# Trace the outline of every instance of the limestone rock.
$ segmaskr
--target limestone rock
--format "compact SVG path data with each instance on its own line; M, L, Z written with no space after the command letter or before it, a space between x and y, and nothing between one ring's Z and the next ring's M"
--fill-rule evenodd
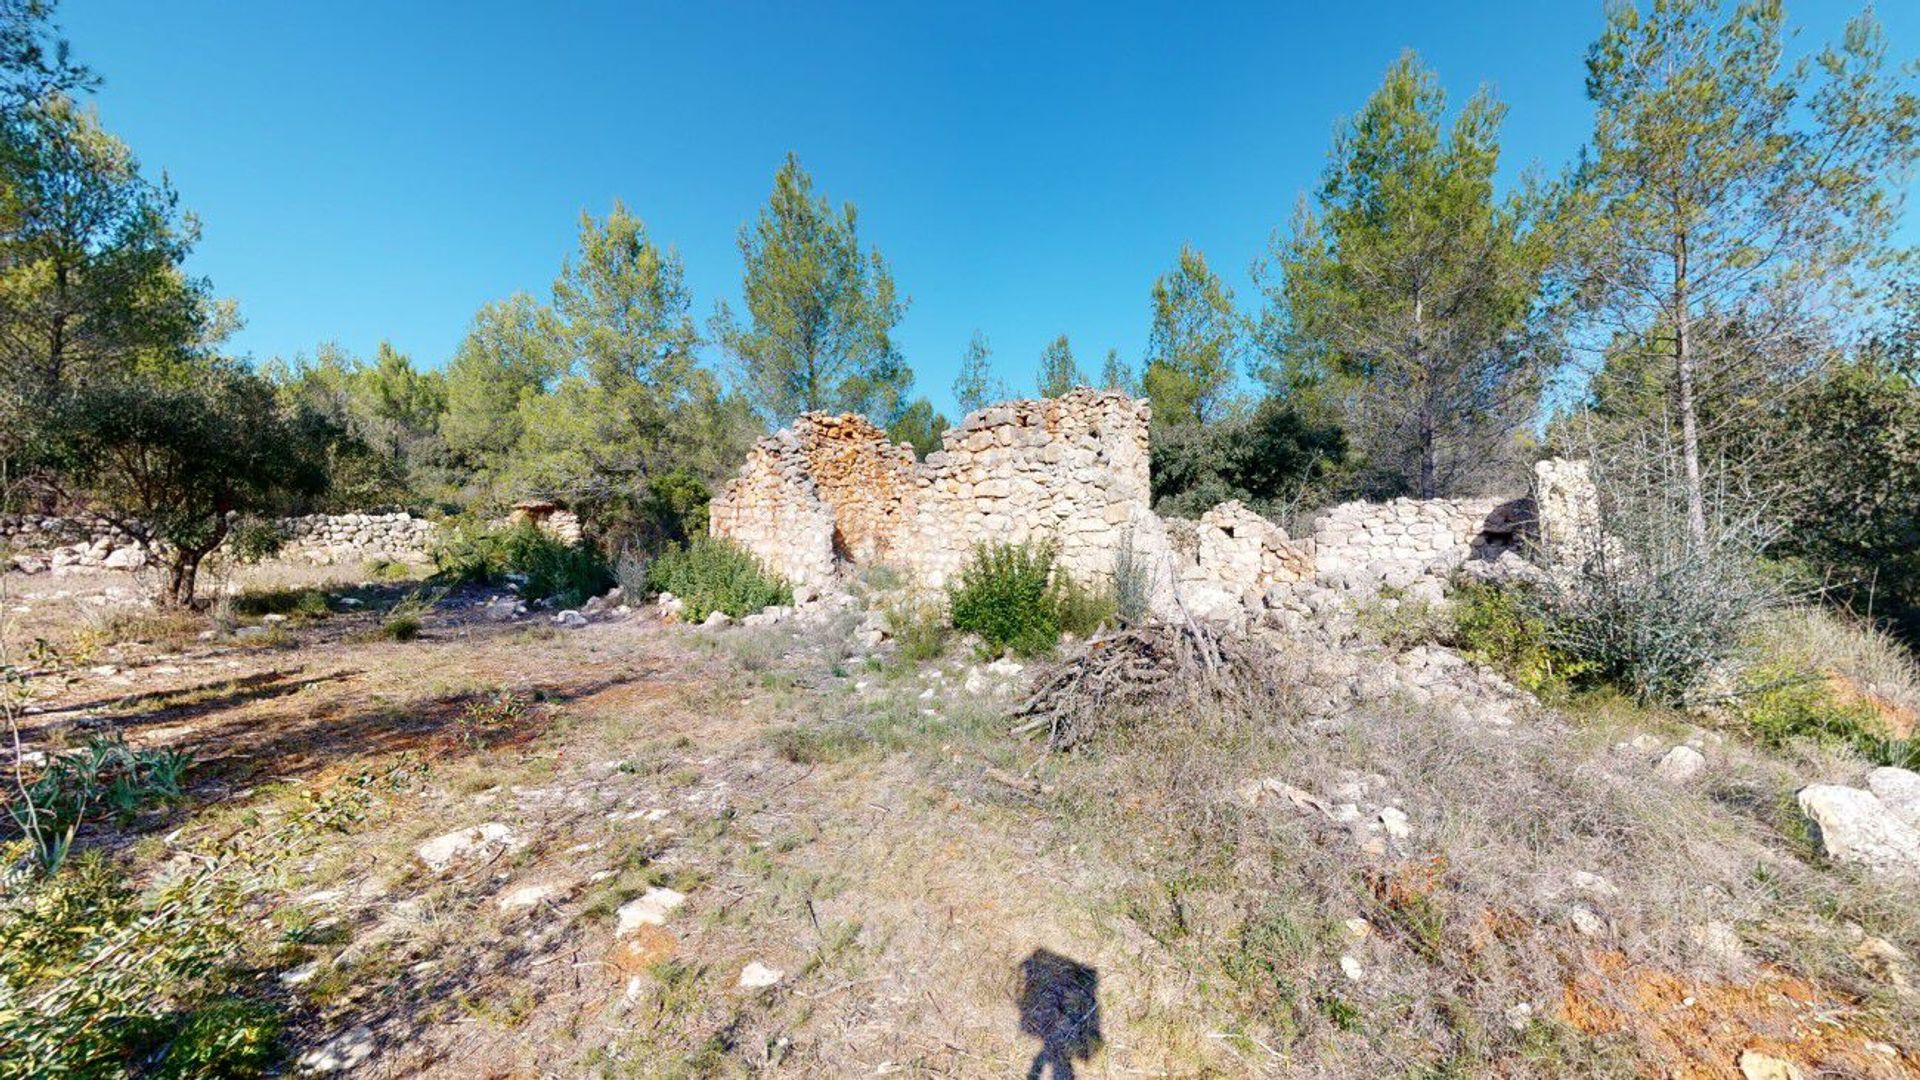
M1804 1075L1797 1065L1789 1061L1750 1050L1741 1054L1738 1064L1744 1080L1804 1080Z
M663 926L671 913L685 903L687 896L675 890L663 887L651 887L641 896L622 905L616 913L616 937L636 932L641 926Z
M1920 775L1905 769L1890 767L1881 767L1872 771L1867 777L1867 787L1887 808L1908 825L1920 830Z
M357 1068L373 1055L376 1045L375 1035L369 1027L361 1025L335 1035L320 1046L303 1054L297 1062L303 1072L325 1074L349 1072Z
M416 849L416 856L432 870L442 870L458 859L482 850L509 847L513 840L512 830L506 825L498 822L488 822L434 838L423 843Z
M1835 862L1856 865L1874 873L1893 876L1920 876L1920 831L1903 820L1871 791L1829 784L1804 787L1797 796L1799 806L1806 817L1824 854Z
M1697 750L1689 746L1681 745L1671 748L1655 767L1655 774L1664 782L1677 786L1686 785L1698 778L1705 768L1707 759Z
M739 975L738 986L747 989L757 989L775 986L785 978L785 972L767 966L757 961L746 963Z

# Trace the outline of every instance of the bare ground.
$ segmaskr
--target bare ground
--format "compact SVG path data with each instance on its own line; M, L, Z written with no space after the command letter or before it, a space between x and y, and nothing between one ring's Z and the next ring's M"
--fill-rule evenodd
M96 729L191 749L198 760L189 804L89 838L150 871L217 842L257 846L260 981L293 1010L295 1054L365 1025L376 1048L362 1076L1015 1075L1049 1061L1092 1076L1737 1075L1740 1054L1766 1051L1817 1075L1920 1076L1913 999L1850 961L1847 943L1869 932L1913 953L1916 918L1905 898L1818 866L1778 807L1804 773L1848 766L1714 752L1718 782L1694 795L1646 791L1614 745L1634 731L1608 715L1537 718L1522 735L1460 731L1403 706L1309 726L1277 695L1270 716L1178 718L1060 757L1008 735L1008 698L962 690L967 656L914 665L852 647L848 626L698 632L638 610L574 630L480 618L473 593L443 597L416 641L381 640L379 610L411 585L359 586L362 609L300 619L240 646L90 599L100 582L9 581L12 650L52 642L29 745L60 746ZM1350 776L1413 818L1412 837L1393 839L1234 794L1237 784L1272 774L1302 785ZM415 854L425 839L497 821L512 839L429 871ZM1567 874L1601 871L1620 894L1584 899L1606 926L1597 937L1570 928ZM663 924L616 936L616 910L653 887L685 894ZM1698 946L1701 926L1722 918L1737 929L1736 952ZM285 844L259 840L318 807L327 823ZM537 904L505 911L500 901L533 885L552 888ZM750 963L781 974L769 987L739 986Z

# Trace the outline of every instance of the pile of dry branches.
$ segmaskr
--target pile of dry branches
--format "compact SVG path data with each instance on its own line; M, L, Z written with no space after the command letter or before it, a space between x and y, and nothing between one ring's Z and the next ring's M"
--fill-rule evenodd
M1162 714L1193 706L1249 703L1254 696L1270 693L1276 681L1273 649L1251 638L1227 638L1211 627L1190 620L1176 623L1149 622L1090 639L1084 651L1044 673L1015 714L1015 735L1028 736L1045 731L1049 750L1064 750L1081 743L1103 727L1121 724L1149 713Z

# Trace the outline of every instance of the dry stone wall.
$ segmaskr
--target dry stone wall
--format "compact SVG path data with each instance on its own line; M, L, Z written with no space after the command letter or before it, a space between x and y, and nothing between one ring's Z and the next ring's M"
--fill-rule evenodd
M0 564L29 573L83 569L136 570L146 565L147 557L132 536L99 519L0 514ZM434 522L404 513L315 515L284 519L278 523L287 539L280 556L324 565L373 559L416 560L425 558L437 541L438 527Z
M1405 588L1423 576L1444 577L1470 560L1492 560L1519 546L1536 517L1531 498L1490 497L1473 499L1396 499L1383 503L1353 502L1333 507L1313 521L1311 552L1315 578L1324 586L1368 593L1382 587Z
M1195 521L1163 521L1150 511L1148 403L1117 393L1079 389L1058 399L1009 401L969 415L923 463L861 416L805 413L790 427L759 441L737 478L727 483L712 503L711 531L741 544L773 569L798 583L829 589L851 568L894 565L936 591L952 583L978 544L1038 540L1056 544L1065 571L1086 582L1106 579L1125 545L1150 569L1149 592L1156 610L1230 619L1334 592L1368 594L1425 580L1427 590L1467 563L1510 566L1536 533L1536 502L1530 496L1347 503L1321 514L1301 539L1235 501L1217 506ZM1541 479L1585 477L1576 467L1544 466ZM1549 507L1584 505L1580 495L1557 492ZM1562 533L1581 533L1591 525L1578 515L1560 524Z
M799 583L831 585L840 566L891 565L907 570L928 587L941 588L955 577L977 544L1045 540L1056 544L1066 570L1083 578L1108 574L1123 540L1136 528L1150 533L1160 525L1147 509L1147 404L1124 395L1082 389L1057 399L1007 402L969 415L962 424L943 433L943 448L917 463L909 446L891 444L883 431L862 417L809 414L754 447L739 477L725 485L711 506L711 531L745 545L771 567Z

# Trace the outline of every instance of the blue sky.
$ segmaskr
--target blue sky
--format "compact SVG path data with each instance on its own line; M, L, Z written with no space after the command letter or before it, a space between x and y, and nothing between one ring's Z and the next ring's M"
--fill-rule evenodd
M1136 363L1147 339L1149 286L1185 241L1200 246L1251 309L1258 300L1247 268L1321 169L1336 120L1355 111L1401 49L1417 48L1457 100L1488 81L1508 104L1505 170L1567 162L1590 130L1581 57L1603 21L1601 0L1204 5L593 3L218 3L201 0L65 0L58 16L79 57L104 75L100 113L153 172L165 171L205 229L191 266L239 304L247 325L232 345L257 359L306 351L329 339L365 356L384 338L430 367L445 363L479 305L522 289L543 297L573 241L578 215L623 200L684 257L699 316L740 292L736 229L757 210L786 151L795 150L827 196L858 203L866 239L881 248L913 303L897 337L924 393L952 414L952 375L973 328L988 335L1000 375L1025 392L1045 342L1065 332L1089 368L1113 345ZM1858 4L1803 0L1788 7L1806 45L1834 36ZM1920 3L1880 4L1896 57L1920 56Z

